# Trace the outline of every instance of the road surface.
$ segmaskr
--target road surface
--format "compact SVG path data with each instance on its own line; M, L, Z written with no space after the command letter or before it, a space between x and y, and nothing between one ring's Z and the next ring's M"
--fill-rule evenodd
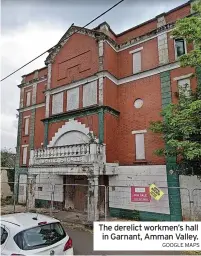
M101 252L97 251L93 251L93 235L90 231L77 229L67 226L64 223L64 226L68 234L72 239L73 240L74 252L75 255L181 255L181 253L179 252L157 252L152 251L136 252L128 252L124 251L120 252L109 252L103 251Z

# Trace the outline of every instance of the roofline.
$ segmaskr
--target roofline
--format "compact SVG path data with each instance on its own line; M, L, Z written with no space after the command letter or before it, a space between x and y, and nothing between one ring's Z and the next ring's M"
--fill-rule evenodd
M151 22L156 20L158 16L159 17L163 15L166 15L171 13L188 5L192 2L193 2L193 0L189 0L189 1L181 5L174 8L167 12L164 12L147 21L144 22L133 27L118 34L115 35L118 37L127 33L142 26L147 24Z
M20 227L22 226L18 224L10 221L5 220L1 220L1 223L3 221L7 223L9 223L15 225L19 227Z
M90 30L94 30L98 29L98 27L102 26L100 25L105 25L105 23L108 27L111 33L116 37L117 35L111 28L109 24L105 21L99 24L99 25L92 29Z
M27 74L21 76L24 77L36 72L36 71L40 71L47 68L47 66L45 66L39 69L37 69Z

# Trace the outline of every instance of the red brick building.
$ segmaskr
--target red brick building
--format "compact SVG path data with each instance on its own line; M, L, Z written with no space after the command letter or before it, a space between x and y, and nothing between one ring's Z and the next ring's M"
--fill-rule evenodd
M161 120L160 112L168 103L177 101L177 94L179 87L187 83L192 88L196 88L196 78L189 78L196 71L192 68L181 68L178 61L178 57L192 50L193 46L188 44L182 39L172 39L171 32L176 20L191 15L191 1L181 6L119 34L115 34L106 22L93 29L82 29L76 26L70 27L55 47L51 49L45 63L45 67L23 76L22 82L19 86L21 93L20 99L16 175L16 180L26 180L25 174L46 175L58 182L71 183L97 184L113 185L118 184L144 186L154 181L158 186L178 186L178 177L169 173L175 163L154 154L154 150L164 145L162 139L149 130L150 121ZM172 199L167 188L167 198L163 200L158 208L154 203L145 210L146 205L137 206L142 219L152 218L171 219L181 219L181 207L178 198ZM100 147L92 147L89 155L96 155L92 170L99 169L92 175L86 159L82 158L74 159L75 155L80 156L84 150L84 144L93 142L96 141ZM112 214L118 216L123 211L127 213L132 209L129 202L124 206L120 206L116 198L120 196L114 193L109 206ZM71 201L72 207L82 211L86 206L81 200L87 190L77 188ZM66 151L71 158L66 162L55 159L64 157ZM136 184L136 175L141 176ZM56 201L65 201L65 196ZM134 183L129 183L129 175ZM65 189L58 192L66 193ZM94 200L93 205L99 203ZM66 202L63 207L68 208ZM56 176L60 177L57 181ZM54 159L50 161L45 159ZM175 190L174 194L179 192Z

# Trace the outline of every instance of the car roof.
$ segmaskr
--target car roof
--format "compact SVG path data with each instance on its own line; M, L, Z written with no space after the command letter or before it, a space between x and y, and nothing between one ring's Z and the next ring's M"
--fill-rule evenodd
M6 224L10 226L15 226L18 230L22 230L31 228L39 225L40 222L47 222L47 224L50 223L58 222L60 221L56 219L48 216L36 213L16 213L12 214L9 214L1 216L0 221L1 219L1 224ZM33 218L37 218L38 219L33 219Z

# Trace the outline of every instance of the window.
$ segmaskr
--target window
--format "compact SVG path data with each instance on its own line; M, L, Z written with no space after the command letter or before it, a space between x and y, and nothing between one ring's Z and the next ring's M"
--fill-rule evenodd
M83 107L85 107L97 104L97 81L95 81L90 83L89 83L83 86Z
M26 94L26 106L30 106L31 104L31 91L28 91Z
M143 105L143 100L139 98L135 100L134 103L134 107L138 109L142 107Z
M24 146L23 149L23 157L22 164L25 165L27 164L27 146Z
M25 128L24 134L27 135L29 134L29 118L25 118L25 126L24 130Z
M186 48L184 39L175 39L175 57L176 59L181 56L185 54L186 54Z
M137 73L141 71L141 51L136 51L138 52L133 53L133 73Z
M43 225L26 230L21 232L16 235L15 234L14 240L18 247L22 250L32 250L41 248L52 245L58 242L66 237L66 236L65 232L60 223L50 223L52 224Z
M72 89L71 89L67 91L67 111L74 110L74 109L78 109L79 107L79 87L77 87Z
M1 244L2 246L5 242L8 236L8 232L2 227L1 228Z
M144 134L136 134L135 137L136 154L136 160L144 160L145 158L145 147L144 138Z
M136 160L145 160L145 143L144 134L148 131L146 130L138 130L136 131L132 131L132 134L136 135L135 136L135 146L136 156Z
M178 87L179 93L180 95L182 91L186 97L187 96L188 98L190 91L190 79L181 79L183 80L178 80Z
M63 92L55 94L54 94L52 98L52 113L53 115L56 114L63 112Z

